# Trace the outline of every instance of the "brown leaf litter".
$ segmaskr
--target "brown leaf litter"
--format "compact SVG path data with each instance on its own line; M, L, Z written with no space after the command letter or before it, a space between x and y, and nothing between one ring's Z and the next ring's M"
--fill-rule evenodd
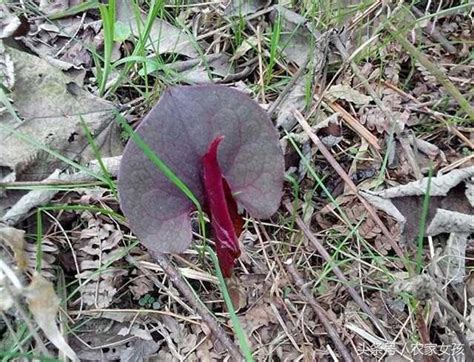
M277 121L289 166L285 207L269 221L247 219L237 273L228 286L256 360L409 360L421 357L417 350L448 348L472 360L474 283L471 273L474 244L472 238L472 165L473 131L470 122L431 72L407 52L383 24L400 20L407 40L418 48L467 99L472 86L470 51L473 25L461 4L454 11L450 2L430 2L408 10L380 0L367 5L349 1L345 12L314 11L309 2L274 5L267 1L187 2L179 6L167 2L144 44L143 62L120 62L133 53L148 9L135 9L131 2L117 0L117 27L121 32L112 47L113 70L105 98L97 98L97 66L91 52L103 53L104 33L96 4L80 9L76 0L43 1L2 4L0 28L0 79L7 103L0 108L0 124L11 128L0 131L0 218L10 226L0 228L0 348L51 353L55 343L64 354L84 360L119 360L216 361L238 355L238 343L208 258L197 247L166 260L152 259L136 242L119 214L119 206L112 191L101 186L64 191L58 185L95 181L91 174L102 173L89 146L79 119L81 114L97 141L104 164L113 177L120 159L108 157L121 154L121 141L112 117L116 110L135 125L168 83L223 83L237 87L259 101ZM429 168L434 172L419 275L411 272L400 255L416 255L413 241L418 235ZM11 129L19 131L87 167L88 172L71 170L46 153L16 138ZM16 331L24 319L34 337L17 346L8 345L10 330L4 328L3 319ZM273 69L269 70L272 31L282 26ZM37 216L44 222L40 246L35 239ZM52 204L61 208L36 214L38 207ZM26 193L10 189L33 181ZM61 321L71 324L60 331L55 321L59 312ZM95 208L86 210L66 210L61 205ZM33 320L23 305L28 294ZM41 275L34 273L41 252ZM302 160L293 145L297 146L308 161ZM23 281L32 280L30 287L23 288ZM227 339L216 339L216 331Z

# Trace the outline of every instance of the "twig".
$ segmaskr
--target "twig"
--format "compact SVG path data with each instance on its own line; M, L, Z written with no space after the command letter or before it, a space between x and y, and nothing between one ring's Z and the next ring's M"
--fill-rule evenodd
M360 296L357 291L353 288L339 267L333 262L331 257L324 247L311 232L299 215L293 215L297 224L306 237L316 248L321 256L327 263L331 264L332 270L337 277L343 284L353 299L363 311L368 315L374 325L386 340L390 340L390 335ZM284 205L288 211L288 212L293 213L293 208L290 202L284 200Z
M329 102L328 105L333 111L339 113L344 121L357 133L358 133L360 137L364 138L375 150L380 150L381 147L379 146L377 137L376 137L371 133L354 117L341 106L335 102Z
M289 273L297 286L305 298L307 303L310 304L316 314L328 333L329 336L342 356L345 361L354 361L349 351L340 338L338 334L331 324L327 316L326 317L326 312L319 304L308 289L300 274L298 272L292 263L286 264L286 268Z
M179 273L170 261L166 255L159 253L149 251L153 258L161 267L165 273L170 279L173 284L185 297L190 304L212 331L215 338L219 340L235 361L239 361L243 360L243 357L233 342L211 314L205 305L196 298L194 293L188 284L184 281Z
M434 289L433 294L433 295L436 299L448 312L449 313L460 321L472 332L474 332L474 325L469 321L459 312L439 293L435 290Z

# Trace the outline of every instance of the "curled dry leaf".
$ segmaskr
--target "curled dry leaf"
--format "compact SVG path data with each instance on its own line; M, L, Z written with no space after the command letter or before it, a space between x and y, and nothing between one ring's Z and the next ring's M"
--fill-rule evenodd
M392 129L397 133L399 133L404 130L405 126L410 123L410 119L412 116L410 110L406 108L404 104L402 104L403 100L400 94L391 89L383 89L381 98L384 109L370 105L362 106L359 113L361 123L366 125L368 129L375 130L380 133L387 132Z
M435 235L454 232L465 233L474 232L473 200L470 191L472 182L470 180L474 175L474 166L456 170L444 175L431 178L429 211L426 222L427 228L426 235ZM393 217L399 222L402 229L403 241L412 242L418 234L423 205L423 199L427 189L429 179L426 177L421 180L376 192L361 189L361 195L376 207Z
M470 235L466 233L451 233L444 248L438 257L434 258L432 264L435 271L435 275L442 280L444 285L451 283L458 285L464 282L466 271L466 246Z
M199 56L199 46L191 33L178 28L171 24L157 17L152 23L146 45L147 49L154 51L158 54L170 53L171 54L179 54L194 58ZM143 26L139 23L146 24L146 15L139 14L137 18L132 2L128 1L118 1L116 6L117 18L117 22L122 28L130 30L130 34L137 38L142 38Z
M55 275L54 271L56 259L59 251L57 246L55 242L47 238L43 238L41 242L42 264L42 268L41 272L42 276L49 280L54 280L56 276ZM38 246L35 242L27 241L25 246L28 262L28 272L33 273L36 269L36 262L37 258Z
M306 92L306 79L302 76L293 86L293 87L284 100L279 108L276 123L277 126L289 131L298 123L293 114L294 109L302 110L305 106L306 102L305 98Z
M56 317L59 307L59 299L55 293L53 284L36 272L33 276L31 283L25 290L25 295L30 310L35 320L46 336L55 346L73 361L79 361L78 357L65 340L56 323Z

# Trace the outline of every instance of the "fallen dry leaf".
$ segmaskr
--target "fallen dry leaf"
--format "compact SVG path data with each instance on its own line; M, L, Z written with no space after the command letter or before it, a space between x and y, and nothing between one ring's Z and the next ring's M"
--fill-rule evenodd
M272 310L270 305L262 300L255 305L250 308L245 314L239 317L240 322L243 328L249 337L254 331L264 326L267 326L271 323L277 324L275 316Z
M32 190L18 200L0 219L0 221L10 225L14 225L28 216L29 212L36 207L46 204L60 191L58 189L44 189ZM50 182L84 182L96 180L93 175L102 173L101 168L97 160L92 160L87 166L88 171L79 171L75 173L70 173L62 172L58 169L56 170L41 182L47 183ZM102 165L108 170L110 177L116 177L120 163L121 156L114 157L102 158ZM2 195L0 192L0 216L6 207L1 203L9 200L2 199ZM14 181L14 177L8 180L10 182ZM4 182L8 181L4 179Z
M30 310L35 320L46 336L56 347L73 361L79 361L79 360L76 354L66 342L56 323L56 316L58 312L60 302L55 292L53 284L37 273L35 273L30 284L25 291L25 296Z
M190 58L195 58L199 56L198 45L192 35L157 17L153 22L146 44L147 49L154 52L158 55L167 53L184 55ZM117 21L129 27L131 35L140 39L140 32L143 32L143 25L137 23L135 16L135 12L133 8L133 4L129 1L119 0L116 5ZM144 24L147 16L141 15L140 21Z
M463 284L466 273L466 247L469 236L467 233L451 233L447 241L446 245L441 252L439 256L433 258L432 265L431 267L435 270L435 275L441 280L443 280L443 284L446 285L452 283L456 285Z
M356 105L366 105L373 100L372 98L359 92L358 90L354 89L348 84L339 84L331 86L328 90L327 95L331 101L334 101L340 99L350 102Z
M0 86L3 86L5 89L10 90L13 88L15 80L14 70L14 66L10 54L6 50L3 44L3 41L0 40Z
M101 308L106 308L110 306L116 294L124 276L128 274L126 270L112 264L123 257L123 248L118 245L122 240L122 232L113 224L87 211L80 214L80 220L88 226L82 229L79 235L73 239L80 270L80 272L76 277L84 281L81 291L82 300L86 305ZM105 270L104 265L107 265L112 262ZM96 271L104 269L99 273Z
M10 13L8 7L4 4L0 4L0 39L7 38L13 35L18 28L21 24L20 19L16 16Z
M469 190L470 178L474 176L474 166L456 170L444 175L433 177L431 181L429 210L426 222L426 235L436 235L440 233L461 232L459 233L474 232L473 201L469 199ZM428 178L426 177L421 180L376 192L361 190L361 195L376 207L393 217L399 222L402 229L403 241L412 242L418 235L423 206L423 199L427 188Z
M120 362L140 362L146 360L152 360L150 356L158 351L163 341L159 341L147 340L139 339L132 344L120 354Z
M16 180L40 180L48 176L63 163L35 146L18 139L11 131L13 129L39 143L77 161L89 161L95 157L81 125L82 118L95 138L102 157L119 154L122 150L118 128L113 119L114 108L111 104L80 89L73 94L69 92L67 86L70 81L62 72L39 58L12 48L6 48L14 63L16 80L14 92L10 93L14 107L21 121L6 113L0 115L0 167L7 168L16 175Z
M314 39L313 35L309 29L306 26L307 19L293 11L279 5L271 14L272 21L276 22L279 16L281 20L281 27L280 42L284 56L290 61L295 63L300 67L304 65L308 58L311 50L309 46Z
M252 14L261 9L270 2L267 0L232 0L228 2L228 3L225 9L224 14L227 16L244 16L250 14Z
M28 260L27 255L25 251L25 238L24 240L25 231L10 227L0 225L0 241L10 247L14 253L16 264L20 271L25 271L28 265Z
M306 83L306 79L302 76L293 86L291 90L286 97L279 108L276 123L277 127L281 127L286 130L289 131L298 123L293 114L294 109L303 110L305 106Z
M12 307L14 303L13 299L9 292L5 287L5 283L9 282L8 281L7 278L3 272L4 271L0 270L0 311L6 311Z

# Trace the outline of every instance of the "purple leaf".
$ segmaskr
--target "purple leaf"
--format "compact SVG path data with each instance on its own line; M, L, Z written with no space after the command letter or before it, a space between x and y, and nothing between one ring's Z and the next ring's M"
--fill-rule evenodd
M224 178L224 189L226 182L236 201L248 211L250 215L259 218L267 218L277 211L281 200L284 171L284 161L277 134L269 117L258 105L242 92L224 86L207 85L203 86L182 86L171 88L164 92L158 103L143 120L136 131L149 146L193 192L203 206L208 204L203 186L203 156L208 152L211 142L220 136L225 136L218 148L217 159ZM164 176L133 142L129 142L124 152L118 182L122 210L128 219L130 228L145 246L151 250L162 253L178 253L184 251L192 241L192 232L189 213L195 209L190 200Z

